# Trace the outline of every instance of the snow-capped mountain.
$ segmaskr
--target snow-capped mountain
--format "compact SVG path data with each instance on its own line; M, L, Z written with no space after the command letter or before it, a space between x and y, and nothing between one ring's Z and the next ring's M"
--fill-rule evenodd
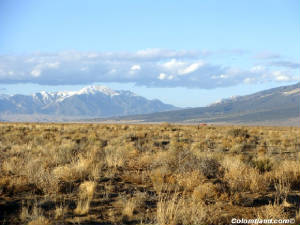
M174 106L165 104L158 100L149 100L143 97L139 96L132 92L123 90L117 91L111 89L103 86L89 86L77 91L67 91L51 92L51 93L43 91L30 95L21 95L19 94L10 96L6 95L0 95L0 114L5 115L9 114L18 115L22 114L23 115L44 115L69 117L104 117L119 116L148 113L171 110L177 109Z
M113 97L114 96L120 95L120 91L118 92L104 86L89 86L77 91L62 91L49 93L44 91L39 92L32 95L35 101L39 102L40 103L48 104L54 101L55 102L62 102L66 99L73 96L80 95L95 95L101 93L101 94Z

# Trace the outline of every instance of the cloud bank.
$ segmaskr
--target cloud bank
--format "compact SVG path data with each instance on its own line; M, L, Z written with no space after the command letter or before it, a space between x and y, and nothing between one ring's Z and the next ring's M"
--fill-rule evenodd
M180 87L210 89L221 87L227 87L237 85L243 83L259 83L273 81L284 82L297 80L294 70L289 70L289 67L298 67L298 65L290 64L284 61L276 62L284 67L278 69L271 66L261 66L257 65L249 68L242 68L223 65L214 63L209 61L209 55L214 53L206 51L178 51L159 49L148 49L134 52L86 52L70 51L54 53L38 53L23 55L4 55L0 56L0 83L34 83L44 85L58 85L89 84L97 82L106 82L133 83L148 87ZM238 52L229 54L242 54Z
M292 69L296 69L300 68L300 63L294 62L292 61L283 60L279 61L273 61L268 64L268 65L272 66L283 67Z

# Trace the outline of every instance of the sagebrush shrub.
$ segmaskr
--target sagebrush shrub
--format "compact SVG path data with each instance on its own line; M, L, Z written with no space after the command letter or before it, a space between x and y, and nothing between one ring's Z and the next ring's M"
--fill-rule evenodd
M203 174L205 176L208 178L215 178L223 175L223 173L224 173L220 163L215 159L213 158L202 158L200 161L199 168L200 170Z

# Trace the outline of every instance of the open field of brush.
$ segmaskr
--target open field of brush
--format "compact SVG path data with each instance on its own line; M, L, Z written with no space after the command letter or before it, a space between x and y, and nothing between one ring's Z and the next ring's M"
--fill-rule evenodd
M300 129L287 127L256 127L176 125L166 123L152 125L76 124L0 123L0 224L54 225L59 224L100 224L104 225L121 224L149 224L174 225L207 224L207 225L230 224L232 218L288 219L293 218L299 222L300 192Z

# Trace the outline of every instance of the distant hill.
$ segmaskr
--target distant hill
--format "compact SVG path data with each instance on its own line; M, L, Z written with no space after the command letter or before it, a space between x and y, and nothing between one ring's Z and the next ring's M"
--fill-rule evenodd
M76 92L67 91L61 92L55 92L49 93L44 91L30 95L0 95L0 120L17 121L56 121L71 120L75 118L106 117L151 113L160 111L173 110L178 108L162 102L158 100L149 100L143 97L137 95L129 91L115 91L103 86L88 86Z
M255 93L250 95L234 97L229 99L225 99L205 107L194 108L172 111L125 117L115 118L117 120L136 120L142 122L160 122L164 121L169 122L200 123L228 123L245 124L268 125L292 125L299 126L300 122L300 83L297 84L275 88Z

